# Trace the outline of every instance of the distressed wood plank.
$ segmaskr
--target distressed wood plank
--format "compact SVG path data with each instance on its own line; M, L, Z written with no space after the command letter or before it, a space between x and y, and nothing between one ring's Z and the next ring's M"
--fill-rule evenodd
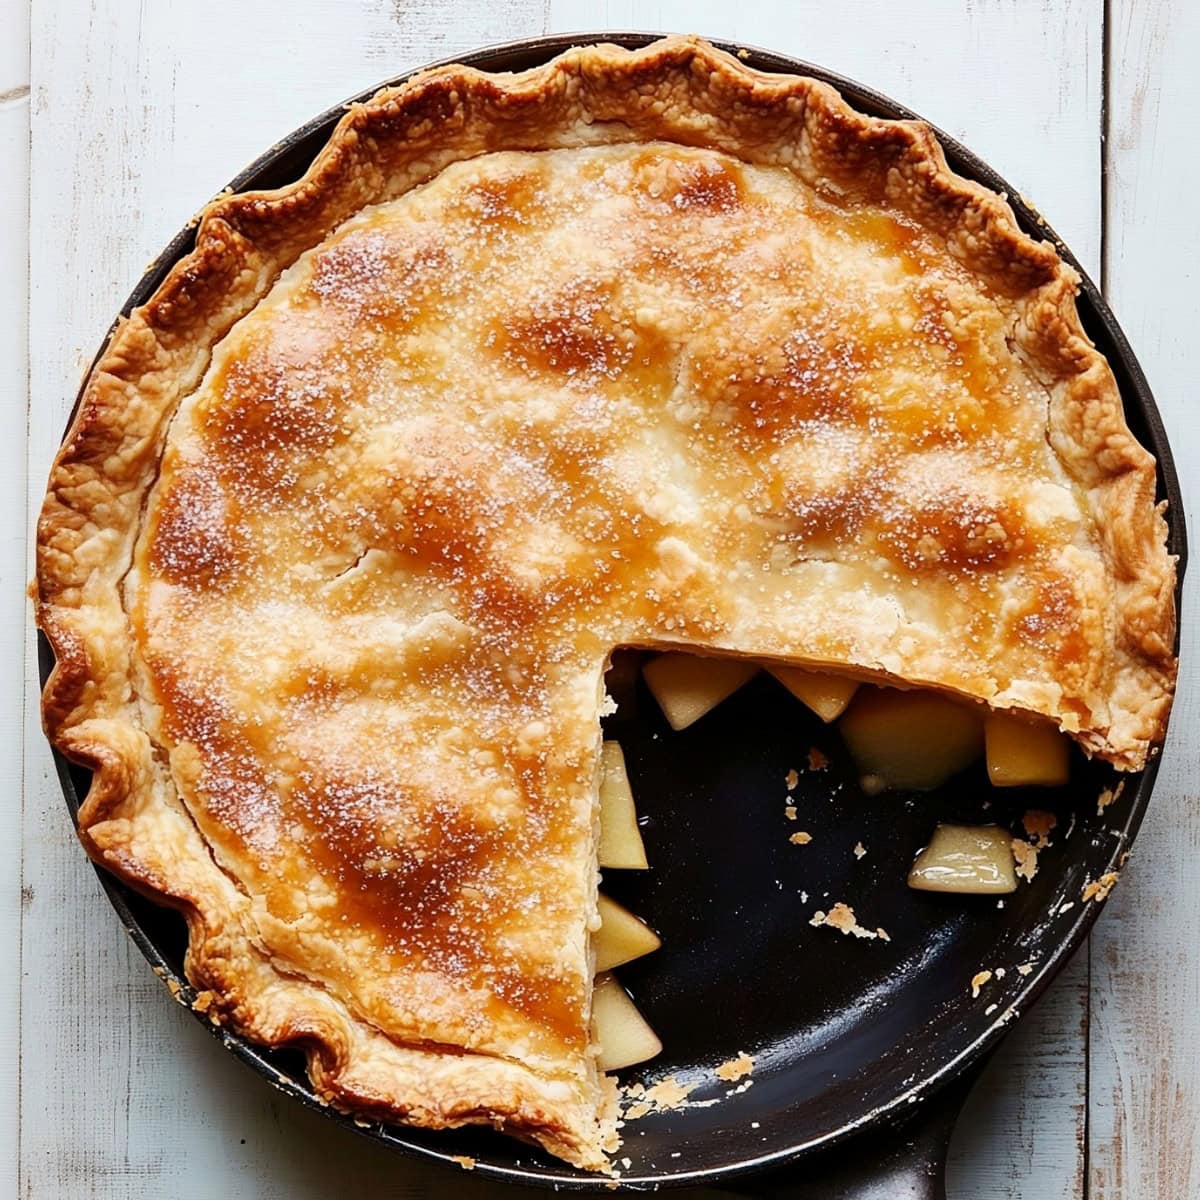
M1193 931L1200 922L1200 827L1196 632L1200 610L1194 585L1185 595L1181 616L1183 670L1161 774L1132 858L1093 937L1093 1017L1090 1053L1089 1194L1096 1200L1153 1200L1200 1195L1200 957ZM1105 275L1107 295L1139 355L1160 404L1181 476L1194 541L1200 457L1200 418L1195 409L1195 343L1192 289L1199 281L1193 198L1200 192L1200 168L1195 157L1200 89L1194 58L1200 43L1200 8L1185 2L1146 4L1136 0L1111 0L1110 12L1107 166L1109 174Z
M27 93L29 82L29 0L0 0L0 25L5 31L5 36L0 41L0 105L10 104L23 98ZM21 162L9 146L4 161L19 169Z
M23 586L26 577L24 480L25 396L27 385L27 256L29 116L27 47L29 10L27 0L0 0L0 25L7 33L0 41L0 177L6 180L0 205L0 398L0 476L9 486L0 509L0 662L12 684L9 703L0 712L0 793L9 798L7 811L14 824L0 842L0 993L0 1194L17 1195L19 1154L21 842L20 811L14 799L21 794L21 699L27 619Z
M301 0L289 6L285 30L274 6L166 1L133 8L116 0L72 0L40 11L34 47L33 355L30 494L36 501L82 367L141 267L197 206L264 146L334 100L422 61L543 29L647 26L687 28L790 50L888 90L972 145L1035 199L1088 265L1095 265L1099 247L1099 7L1080 0L1059 0L1035 14L1013 1L923 3L876 0L844 5L835 22L825 4L624 3L398 0L357 5ZM32 703L27 718L27 881L33 892L24 938L31 1003L21 1037L27 1053L23 1197L247 1197L308 1199L333 1194L498 1196L502 1190L401 1163L287 1103L223 1053L172 1005L122 935L68 829ZM976 1198L1078 1194L1084 1003L1079 963L1018 1029L988 1073L956 1138L952 1194ZM232 27L254 56L227 53L222 33ZM996 80L994 103L979 104L979 79ZM1060 69L1058 47L1075 47L1072 71ZM87 286L63 287L86 272Z

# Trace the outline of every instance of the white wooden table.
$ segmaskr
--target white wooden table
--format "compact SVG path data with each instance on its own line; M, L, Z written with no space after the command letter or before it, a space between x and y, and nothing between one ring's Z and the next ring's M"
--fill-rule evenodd
M29 570L24 537L83 367L145 264L203 201L275 138L341 98L412 66L482 44L550 31L613 28L685 29L788 51L879 87L963 139L1032 199L1104 286L1156 389L1186 488L1200 481L1200 428L1194 411L1198 245L1195 213L1200 195L1200 6L1191 0L671 0L636 4L629 0L296 0L31 0L0 0L0 385L6 429L0 440L0 650L24 697L0 710L0 786L9 814L0 854L0 1190L26 1200L312 1200L327 1196L509 1196L467 1176L447 1177L383 1153L284 1101L215 1045L167 996L119 928L70 830L37 717L37 694L22 587ZM972 1098L955 1138L949 1191L956 1200L1091 1198L1184 1200L1200 1194L1200 894L1196 645L1184 635L1184 670L1163 772L1134 856L1087 947L1007 1042ZM1185 631L1200 628L1194 587L1183 614Z

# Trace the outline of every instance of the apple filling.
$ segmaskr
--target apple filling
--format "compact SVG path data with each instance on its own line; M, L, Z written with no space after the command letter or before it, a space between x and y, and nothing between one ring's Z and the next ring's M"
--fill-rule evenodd
M607 740L602 744L600 787L600 828L598 846L598 864L601 868L646 870L648 866L643 842L638 824L635 803L629 781L622 749L618 742Z
M817 714L825 723L830 723L842 715L859 686L858 681L842 676L787 667L772 666L769 672L798 699Z
M862 790L872 795L887 790L933 790L978 759L984 750L983 722L977 710L932 692L863 687L838 725L859 771Z
M600 924L592 935L595 977L592 1014L592 1037L599 1047L598 1067L607 1071L635 1065L659 1054L662 1044L611 971L657 949L662 941L642 920L612 899L600 893L597 904ZM648 864L622 749L617 741L604 741L600 758L598 864L603 869L647 870Z
M1033 723L1005 713L988 713L984 723L987 765L990 782L997 787L1066 785L1069 775L1069 744L1067 738L1052 727Z
M596 1064L601 1071L615 1071L653 1058L662 1050L662 1043L614 975L603 973L596 977L593 991L592 1010L593 1039L600 1046Z
M646 682L673 730L679 731L693 724L733 693L758 672L758 664L739 659L705 658L677 653L665 653L652 658L644 667L643 674Z
M771 665L770 674L828 724L835 721L856 764L864 790L872 795L887 790L933 790L986 754L989 779L997 787L1065 785L1069 775L1069 740L1055 728L1015 714L985 711L981 707L931 691L864 685L849 676ZM706 658L678 653L659 654L644 667L644 678L673 730L682 730L700 719L757 673L756 665L739 659Z
M976 827L941 823L937 828L928 846L917 855L908 877L908 885L917 890L966 894L1010 893L1016 890L1017 882L1011 845L1012 839L1008 831L995 826Z
M643 922L628 910L602 893L598 898L598 908L601 924L593 938L596 973L605 972L658 949L661 944L659 937Z

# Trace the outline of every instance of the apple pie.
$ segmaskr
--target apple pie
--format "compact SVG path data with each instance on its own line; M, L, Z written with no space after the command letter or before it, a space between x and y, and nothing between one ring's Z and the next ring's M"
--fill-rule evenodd
M1080 327L1076 275L1050 245L1022 233L1004 199L952 173L927 126L865 117L813 79L760 73L695 38L668 38L637 51L589 44L521 75L439 67L350 108L303 179L277 191L222 195L202 212L193 249L111 335L54 466L38 532L37 617L57 656L43 711L53 744L93 773L79 831L94 860L187 917L187 972L217 1019L257 1042L302 1046L319 1096L362 1115L433 1128L488 1123L587 1169L603 1166L612 1096L590 1037L603 672L615 646L672 647L928 689L1051 724L1118 769L1139 770L1161 740L1174 684L1174 576L1151 456L1128 431L1113 373Z

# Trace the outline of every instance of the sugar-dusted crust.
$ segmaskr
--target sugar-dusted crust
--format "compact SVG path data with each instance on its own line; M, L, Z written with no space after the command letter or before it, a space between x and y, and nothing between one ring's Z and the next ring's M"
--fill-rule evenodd
M306 255L367 206L396 201L427 181L435 213L438 190L494 183L493 153L664 143L695 149L672 152L681 170L701 171L697 203L721 223L728 155L745 165L745 186L756 195L777 185L769 170L783 167L832 208L887 210L946 256L964 298L947 329L965 345L975 316L985 308L1005 318L1004 342L1020 370L1024 411L1044 403L1055 485L1070 500L1064 544L1051 546L1053 577L1026 576L1042 589L1038 608L1011 617L1023 632L1022 663L1041 652L1044 670L1011 672L1001 646L983 666L961 667L970 649L897 633L887 642L822 643L745 613L728 594L732 614L707 627L681 601L677 625L622 624L619 636L830 665L938 687L1059 722L1091 753L1136 770L1161 738L1174 684L1174 570L1155 498L1154 460L1129 434L1112 372L1082 332L1074 302L1077 280L1051 247L1024 236L1001 198L952 174L927 127L863 117L817 81L760 74L695 39L668 39L639 51L584 46L521 76L492 76L457 66L431 71L350 110L304 180L277 192L222 196L202 213L195 250L175 267L153 298L118 326L86 387L79 413L54 465L38 535L38 618L58 657L43 700L47 731L59 749L95 772L79 825L90 854L139 888L182 909L190 926L188 976L215 995L213 1013L260 1042L305 1044L315 1085L334 1104L431 1127L490 1122L585 1167L602 1166L601 1091L587 1048L587 926L593 915L590 829L598 695L584 667L598 675L605 648L590 647L562 685L579 701L551 731L524 713L530 738L568 747L559 820L582 832L564 844L561 881L575 908L547 921L562 945L527 947L531 962L561 964L558 1040L515 1009L480 1027L441 972L404 980L397 1000L344 982L353 965L320 926L299 933L249 882L251 838L214 838L211 804L198 802L221 746L185 728L171 680L186 682L199 654L167 669L171 640L184 626L156 615L160 584L195 596L196 572L223 570L185 512L179 562L163 549L163 524L186 473L190 415L172 435L172 459L163 467L168 431L182 405L201 416L220 385L207 377L216 345L263 301L274 286L285 305L300 286L277 283L287 269L314 270ZM900 515L921 518L882 536L888 568L954 595L1028 537L1032 506L1008 529L998 509L980 527L978 503L955 524L911 501ZM796 552L779 570L820 574L830 555L811 522L829 516L810 494L781 500L782 546ZM660 541L664 590L686 592L693 549L668 535ZM689 365L700 393L721 347ZM538 169L574 178L579 164L550 157ZM596 171L627 169L620 155L597 152ZM217 352L228 362L247 361L234 336ZM439 653L454 654L455 629L438 626ZM741 376L771 372L756 358ZM763 451L765 434L752 434L749 449ZM523 560L526 584L540 569Z

